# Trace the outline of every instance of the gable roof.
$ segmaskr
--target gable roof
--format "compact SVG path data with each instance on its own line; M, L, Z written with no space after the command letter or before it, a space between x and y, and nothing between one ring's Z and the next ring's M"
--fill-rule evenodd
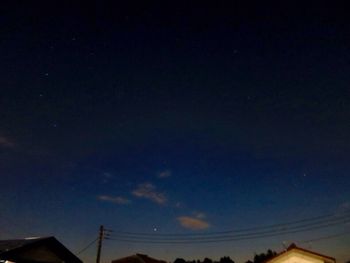
M305 255L318 258L323 260L328 263L335 263L336 261L336 259L332 257L328 256L312 251L296 246L296 244L292 243L286 250L278 254L272 258L266 261L266 263L268 262L271 263L283 256L287 256L289 254L293 252L298 252L304 255Z
M82 263L82 261L71 252L64 246L54 237L41 237L37 238L31 238L11 240L0 240L0 259L5 260L16 261L21 262L25 261L38 262L59 262Z
M112 263L165 263L166 261L156 259L152 258L147 255L143 254L137 254L133 255L125 257L118 259L112 261Z
M11 250L28 245L34 242L36 242L40 239L44 239L42 238L28 238L24 239L8 240L0 240L0 255L4 252Z

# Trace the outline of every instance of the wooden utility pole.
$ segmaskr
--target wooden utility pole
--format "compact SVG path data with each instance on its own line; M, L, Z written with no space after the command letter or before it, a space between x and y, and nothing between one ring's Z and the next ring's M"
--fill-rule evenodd
M99 236L98 243L97 252L96 263L100 263L100 259L101 253L102 243L104 236L104 227L102 224L99 229Z

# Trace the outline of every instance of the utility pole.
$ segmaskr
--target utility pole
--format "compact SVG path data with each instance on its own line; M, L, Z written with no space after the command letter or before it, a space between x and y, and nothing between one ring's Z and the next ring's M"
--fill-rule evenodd
M102 243L104 236L104 227L102 224L99 229L99 234L98 243L97 252L96 263L100 263L100 259L101 253Z

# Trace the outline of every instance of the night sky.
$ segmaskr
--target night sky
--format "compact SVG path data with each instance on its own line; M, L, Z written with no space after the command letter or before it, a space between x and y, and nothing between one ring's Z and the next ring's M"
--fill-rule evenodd
M116 238L119 231L155 234L198 234L250 228L302 220L325 215L342 215L350 211L350 22L345 6L315 4L300 6L289 4L282 6L225 4L166 3L160 4L155 2L122 4L95 3L65 4L61 1L22 3L13 1L1 5L0 13L0 239L53 235L76 254L96 237L100 225L113 230ZM201 244L146 244L104 240L102 263L138 252L171 261L178 257L193 259L208 257L215 259L226 255L240 263L269 248L279 251L292 242L336 258L341 263L349 260L350 224L345 223L313 230L241 241ZM95 262L96 244L79 255L87 263ZM305 241L340 234L334 238L302 243Z

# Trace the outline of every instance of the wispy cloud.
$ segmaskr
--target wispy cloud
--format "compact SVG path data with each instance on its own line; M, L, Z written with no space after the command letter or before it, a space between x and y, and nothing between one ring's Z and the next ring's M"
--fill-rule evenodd
M162 193L156 191L156 187L153 184L149 183L144 183L139 185L138 186L134 191L133 189L132 193L133 195L140 198L144 198L152 201L159 204L164 204L168 201L167 200L166 196Z
M337 210L337 214L341 214L346 213L350 211L350 201L345 201L347 202L344 202L339 205L338 204Z
M130 203L132 202L128 199L123 197L117 196L101 195L97 197L97 199L103 201L110 202L121 205L125 205Z
M342 209L347 210L349 210L350 208L350 201L346 202L341 203L339 207Z
M177 208L182 208L184 206L183 203L179 202L176 202L174 206Z
M102 175L102 183L104 183L104 184L109 182L113 177L113 176L112 174L108 172L104 172Z
M159 178L167 178L171 176L171 171L169 170L166 170L159 172L157 176Z
M103 175L105 178L111 178L114 176L112 174L108 172L104 172Z
M13 141L8 138L4 136L1 136L0 134L0 147L10 148L14 148L15 147L15 143Z
M210 227L210 224L206 221L202 219L194 217L186 216L182 216L177 218L178 221L182 227L193 230L201 230L206 229Z
M194 217L201 219L207 218L206 217L206 216L203 212L195 211L193 213Z

